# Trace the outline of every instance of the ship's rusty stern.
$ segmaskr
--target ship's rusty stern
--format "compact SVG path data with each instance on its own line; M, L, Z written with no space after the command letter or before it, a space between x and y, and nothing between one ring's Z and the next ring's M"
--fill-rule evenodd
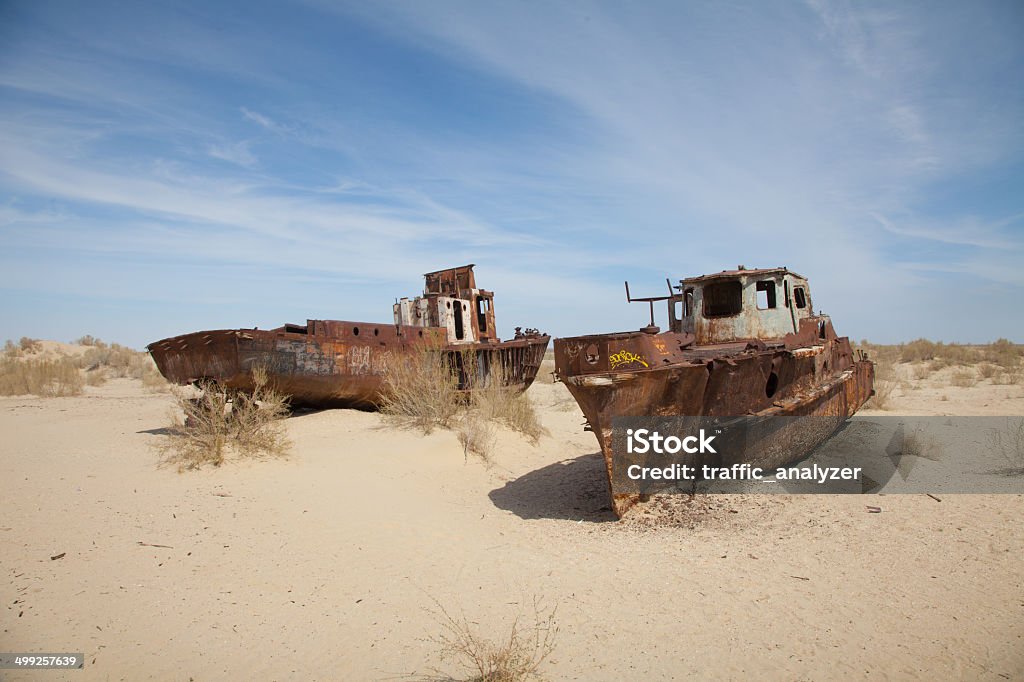
M612 490L612 418L620 416L834 416L831 429L812 442L816 444L856 412L873 393L874 365L864 357L855 357L847 337L837 337L829 316L813 312L808 280L784 268L751 270L741 269L683 280L665 296L642 300L652 302L652 324L639 331L555 339L554 350L557 375L578 402L604 453L613 508L620 516L640 498ZM808 439L801 438L758 449L774 454L757 465L767 467L782 465L806 455ZM653 324L653 301L668 301L669 330L663 333Z
M388 364L421 349L445 354L459 378L460 388L469 388L492 376L499 376L510 386L524 391L533 382L550 338L531 329L503 343L496 334L492 292L477 288L472 264L426 274L424 295L395 302L392 324L331 320L308 320L305 325L288 324L271 330L245 329L204 331L168 338L147 346L162 374L171 382L185 385L212 382L228 391L253 391L253 368L265 366L270 384L298 406L374 408L379 405Z

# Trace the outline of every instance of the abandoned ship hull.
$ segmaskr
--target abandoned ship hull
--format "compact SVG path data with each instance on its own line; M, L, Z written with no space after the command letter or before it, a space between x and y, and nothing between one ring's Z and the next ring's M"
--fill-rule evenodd
M492 367L502 366L501 376L508 386L524 391L533 382L549 340L549 336L535 335L503 342L446 345L443 330L357 322L314 320L306 327L291 325L275 330L242 329L204 331L163 339L147 346L162 374L171 382L183 385L211 382L228 391L248 392L254 390L253 371L258 366L266 369L269 385L289 398L292 406L375 408L379 406L388 363L426 348L448 354L453 366L459 373L460 388L469 384L468 371L488 376ZM462 368L465 357L475 358L475 368Z
M833 419L794 421L789 427L772 432L743 451L735 461L698 461L694 463L721 466L745 463L766 468L779 466L801 459L825 440L872 395L874 365L866 360L855 360L847 338L837 338L829 321L817 325L808 321L799 331L770 346L753 340L696 346L692 335L681 333L648 334L639 332L556 339L555 348L557 375L577 401L598 440L604 457L613 509L620 516L640 499L639 495L615 490L612 450L613 418L631 416L770 417L821 416Z

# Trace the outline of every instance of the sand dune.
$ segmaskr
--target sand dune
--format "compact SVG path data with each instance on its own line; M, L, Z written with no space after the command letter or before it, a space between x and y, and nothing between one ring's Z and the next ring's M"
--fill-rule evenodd
M551 434L532 446L510 431L500 433L491 465L465 455L454 433L440 430L427 436L391 428L376 414L341 409L295 415L287 423L293 454L285 459L240 462L184 474L158 466L152 446L162 435L173 400L118 378L73 398L0 397L3 571L2 650L85 652L84 671L6 674L5 679L392 679L425 674L441 663L430 637L439 633L435 603L467 616L484 636L501 637L536 596L557 609L558 646L542 669L548 679L705 678L817 679L842 677L1014 679L1024 676L1024 499L1020 496L881 496L739 496L706 498L674 512L674 523L650 523L643 507L619 523L610 513L597 444L560 385L537 383L530 391ZM1024 387L908 388L908 403L920 414L1024 414ZM866 513L866 504L879 505L883 513Z

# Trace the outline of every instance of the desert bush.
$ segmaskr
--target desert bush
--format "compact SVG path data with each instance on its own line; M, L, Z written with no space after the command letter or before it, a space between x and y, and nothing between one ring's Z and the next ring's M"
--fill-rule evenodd
M89 386L95 387L100 386L106 383L107 377L105 373L101 371L85 371L85 383Z
M976 371L967 369L961 369L953 372L950 379L951 385L965 388L975 386L978 382L978 375Z
M866 403L865 407L881 410L888 410L890 407L890 402L894 391L897 385L894 381L882 380L876 380L874 386L874 394Z
M953 343L933 342L926 339L917 339L899 346L899 362L940 361L943 367L951 364L964 365L976 364L982 357L981 351L974 347Z
M1017 417L1007 417L1004 429L993 429L989 435L989 444L994 451L1007 462L1007 468L1001 470L997 473L1017 476L1024 475L1024 419Z
M524 392L508 386L507 372L502 365L492 366L488 382L482 387L477 387L471 394L470 409L479 413L483 419L497 421L522 434L531 442L536 443L546 432L540 421L530 397Z
M475 412L469 412L460 419L456 429L457 436L464 449L466 455L473 454L478 456L488 462L495 442L495 431L493 425Z
M46 397L53 397L81 395L83 388L83 379L74 360L66 357L51 359L21 359L10 357L5 357L0 360L0 395L36 395Z
M439 647L439 656L443 662L451 662L470 675L469 680L485 682L519 682L532 679L540 679L539 671L543 663L554 652L558 631L555 616L556 608L545 609L536 598L533 603L533 612L529 623L524 627L521 616L516 617L507 636L500 640L491 640L478 632L476 624L469 621L463 613L457 619L435 601L438 612L433 615L443 631L429 640ZM442 679L454 679L445 675Z
M927 379L933 372L933 370L929 363L921 362L914 365L912 371L912 375L915 380L921 381Z
M91 335L85 335L80 337L74 341L75 344L83 346L106 346L100 339L96 338Z
M227 393L214 383L206 383L199 385L200 393L198 397L184 390L176 390L175 395L176 403L185 419L175 412L167 441L159 445L165 463L177 465L179 470L197 469L207 464L218 466L232 453L239 458L286 454L289 444L282 419L288 414L287 399L268 386L266 369L258 368L253 371L254 389L251 394L237 393L232 396L233 401L229 405Z
M83 337L83 339L91 339L94 343L88 344L90 348L80 357L79 363L86 371L88 377L95 375L100 378L92 379L97 383L89 385L100 385L108 378L132 378L140 380L147 388L156 389L167 385L150 355L115 343L109 345L91 337Z
M1022 349L1008 340L1002 337L985 348L985 354L988 359L995 364L1005 369L1012 369L1017 367L1020 363L1022 353Z
M28 353L34 353L42 350L42 344L39 340L24 336L20 338L19 345L21 351Z
M999 369L996 365L986 362L978 365L978 372L983 379L992 379L999 373Z
M899 345L900 362L913 362L926 360L930 360L936 357L937 344L925 339L917 339L908 343Z
M467 454L473 453L487 460L494 443L494 429L491 423L496 422L521 433L534 444L545 432L530 398L521 390L507 387L507 376L502 366L494 364L483 378L474 370L479 359L472 349L453 355L438 347L422 347L409 355L393 359L386 369L381 408L387 418L404 427L412 427L429 434L436 427L454 429ZM459 376L455 366L465 367L469 383L465 390L459 390Z
M448 428L459 410L460 396L456 372L449 363L446 354L438 347L429 345L420 347L408 354L392 358L386 369L380 409L385 415L404 426L415 427L428 434L437 426Z
M157 368L154 362L149 358L147 363L143 365L140 376L138 377L144 386L152 391L162 391L167 389L171 386Z

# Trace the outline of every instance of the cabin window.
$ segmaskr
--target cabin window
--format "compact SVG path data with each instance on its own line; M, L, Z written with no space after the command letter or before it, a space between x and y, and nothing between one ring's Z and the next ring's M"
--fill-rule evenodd
M457 340L462 340L464 337L463 314L462 306L456 305L454 308L454 317L455 335Z
M477 310L478 325L480 332L485 333L487 332L487 313L490 308L490 300L483 297L478 296L476 300Z
M703 313L705 317L724 317L738 315L742 309L742 286L738 280L718 282L705 285L703 289Z
M774 281L768 280L766 281L757 281L756 287L757 308L763 310L772 309L776 308L776 287Z
M806 299L806 295L804 287L794 287L793 292L796 307L801 309L805 308L807 304Z
M691 317L693 313L694 293L693 287L685 290L683 300L683 315L687 318Z

